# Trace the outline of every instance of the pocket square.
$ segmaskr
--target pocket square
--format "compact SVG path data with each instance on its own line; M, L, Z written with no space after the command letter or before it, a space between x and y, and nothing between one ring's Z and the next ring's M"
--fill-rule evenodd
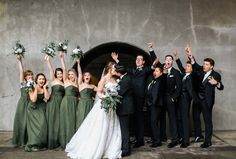
M174 77L174 75L169 75L170 78Z

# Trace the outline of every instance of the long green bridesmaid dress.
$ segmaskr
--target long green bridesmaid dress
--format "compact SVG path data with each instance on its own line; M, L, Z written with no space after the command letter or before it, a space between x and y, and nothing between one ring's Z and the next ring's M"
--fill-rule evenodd
M28 105L27 114L27 126L28 140L27 145L25 149L27 151L33 151L37 149L45 147L47 144L47 130L46 111L46 104L44 100L44 94L38 94L37 99L37 101L35 102L30 101Z
M85 118L90 111L92 109L93 105L94 102L92 98L94 90L90 88L86 88L80 91L80 98L77 111L76 116L76 129L78 129Z
M27 142L27 130L26 126L27 112L27 108L29 101L29 96L27 90L22 85L21 92L21 96L17 104L17 107L14 120L13 135L13 137L12 142L15 147L16 145L16 147L25 145Z
M55 148L59 146L59 124L60 106L61 102L64 95L64 86L58 84L53 86L52 87L51 95L49 101L47 102L46 109L46 115L48 126L48 148L51 149Z
M65 148L66 144L70 141L71 138L74 134L76 130L76 113L78 101L78 88L72 85L71 85L65 88L65 95L62 100L60 107L60 124L59 128L60 128L59 136L60 146L63 148Z

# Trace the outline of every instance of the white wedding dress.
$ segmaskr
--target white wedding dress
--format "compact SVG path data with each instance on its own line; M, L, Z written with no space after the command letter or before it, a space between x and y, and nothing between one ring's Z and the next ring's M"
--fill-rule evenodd
M114 159L121 158L121 141L122 143L120 125L118 117L116 112L111 111L107 114L104 109L101 108L101 99L97 99L95 102L93 107L79 128L70 141L66 146L65 152L68 152L67 156L74 159L98 159L105 158ZM105 88L112 89L118 85L113 83L109 82L105 85Z

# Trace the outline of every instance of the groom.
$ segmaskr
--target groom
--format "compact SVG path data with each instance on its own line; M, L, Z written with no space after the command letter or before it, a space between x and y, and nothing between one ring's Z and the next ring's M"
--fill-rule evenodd
M133 96L131 79L130 75L128 75L124 66L118 64L116 65L115 66L115 75L119 77L117 80L120 87L119 91L118 89L118 94L122 96L121 104L118 106L117 110L117 114L119 117L121 130L122 142L122 148L121 146L122 153L122 157L130 155L129 130L129 121L130 115L134 112L133 101Z

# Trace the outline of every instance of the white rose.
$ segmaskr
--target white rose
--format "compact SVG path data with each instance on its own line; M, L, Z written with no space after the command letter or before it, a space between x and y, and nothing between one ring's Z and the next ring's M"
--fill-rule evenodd
M76 54L78 53L78 49L77 48L72 51L75 55Z
M17 53L22 53L22 49L20 48L18 48L17 51Z
M59 46L62 46L62 43L59 43Z
M67 48L67 46L65 44L63 47L63 50L66 50Z
M51 54L53 51L53 49L49 48L48 49Z

